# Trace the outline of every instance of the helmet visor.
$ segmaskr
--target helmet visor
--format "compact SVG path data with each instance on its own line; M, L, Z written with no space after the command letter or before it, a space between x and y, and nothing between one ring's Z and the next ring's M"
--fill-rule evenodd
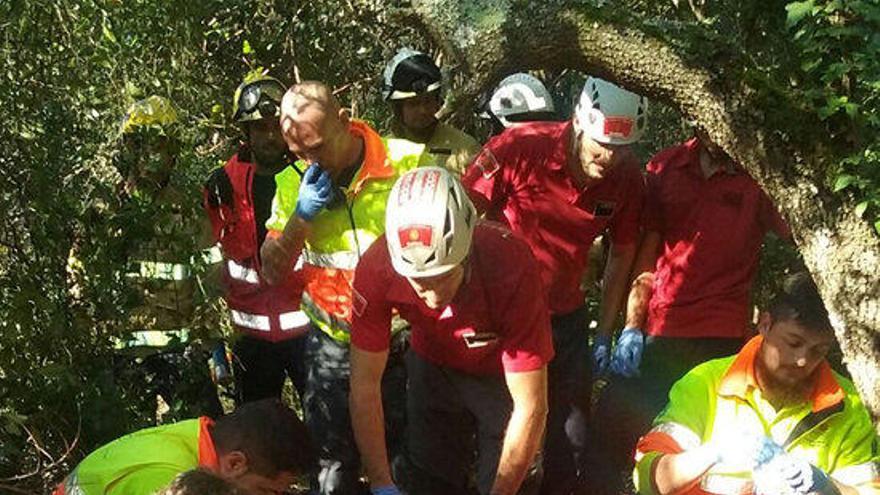
M237 102L237 110L234 116L234 121L243 121L258 120L278 116L281 101L285 91L277 82L270 80L262 80L249 84L243 88Z

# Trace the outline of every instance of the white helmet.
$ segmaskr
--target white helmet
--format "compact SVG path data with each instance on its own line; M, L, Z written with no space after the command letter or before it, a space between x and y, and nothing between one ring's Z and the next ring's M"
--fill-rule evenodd
M393 267L402 276L412 278L429 277L445 273L461 263L468 255L477 218L476 210L458 180L445 169L437 167L423 167L407 172L398 179L393 187L388 200L386 212L386 237Z
M509 76L501 81L492 95L488 103L487 113L495 116L504 127L509 127L514 123L517 116L527 116L531 114L553 114L555 110L552 96L540 80L526 73L517 73Z
M575 113L581 127L585 131L587 136L597 142L609 144L631 144L639 140L647 124L647 99L599 78L589 77L586 82L581 94Z

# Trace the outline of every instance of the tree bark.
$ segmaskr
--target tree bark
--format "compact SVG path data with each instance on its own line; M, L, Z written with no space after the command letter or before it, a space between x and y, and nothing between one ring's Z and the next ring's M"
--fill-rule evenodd
M425 31L443 50L467 83L447 102L453 110L469 114L476 95L508 73L518 70L571 68L612 80L652 99L665 102L696 121L761 184L790 223L797 246L816 281L828 309L850 373L875 421L880 417L880 318L880 243L869 225L855 214L853 201L831 192L824 175L827 157L820 144L824 131L816 116L805 112L779 92L761 84L761 78L748 73L747 56L722 38L699 32L704 26L667 21L647 22L628 6L608 1L561 1L527 2L504 0L420 0L396 14L395 21ZM685 41L700 40L699 57L681 47ZM729 2L731 10L739 2Z

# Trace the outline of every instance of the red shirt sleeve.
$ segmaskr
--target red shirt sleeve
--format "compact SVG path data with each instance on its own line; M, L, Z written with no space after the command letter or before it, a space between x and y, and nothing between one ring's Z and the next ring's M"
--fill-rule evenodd
M385 238L381 235L364 254L357 267L354 278L352 296L352 322L351 343L360 349L372 352L379 352L389 349L392 307L385 296L390 281L386 280L390 261Z
M502 364L505 372L524 372L540 369L553 358L554 352L546 292L541 289L539 268L527 245L522 243L518 265L522 267L522 274L514 285L515 289L504 308L501 323L504 334L502 345Z
M761 193L762 197L761 204L761 216L760 220L764 231L773 231L779 237L783 239L791 239L792 234L787 223L782 217L775 205L768 195L762 189Z
M664 163L660 156L656 156L646 165L645 182L645 197L644 206L642 214L642 223L645 231L663 232L663 219L661 195L661 175L664 168Z
M619 245L625 245L637 242L640 234L645 196L645 180L637 165L635 163L626 165L632 169L626 171L628 176L624 179L626 184L622 207L614 218L610 227L610 231L612 242Z
M462 183L480 214L491 212L500 207L505 197L504 176L502 172L502 163L506 140L504 133L493 138L486 144L467 169L462 178Z

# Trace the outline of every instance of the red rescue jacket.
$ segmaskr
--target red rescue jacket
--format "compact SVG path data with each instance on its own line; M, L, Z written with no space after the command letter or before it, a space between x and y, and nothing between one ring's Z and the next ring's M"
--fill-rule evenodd
M240 160L237 153L227 163L224 168L232 187L232 205L221 203L215 207L209 199L208 190L204 190L204 205L211 222L214 239L219 242L224 256L222 273L226 301L231 313L231 319L236 329L256 338L276 342L302 335L307 327L309 318L300 310L301 294L304 286L300 268L293 270L283 282L273 286L264 281L260 274L259 246L253 199L253 178L256 168L254 164Z

